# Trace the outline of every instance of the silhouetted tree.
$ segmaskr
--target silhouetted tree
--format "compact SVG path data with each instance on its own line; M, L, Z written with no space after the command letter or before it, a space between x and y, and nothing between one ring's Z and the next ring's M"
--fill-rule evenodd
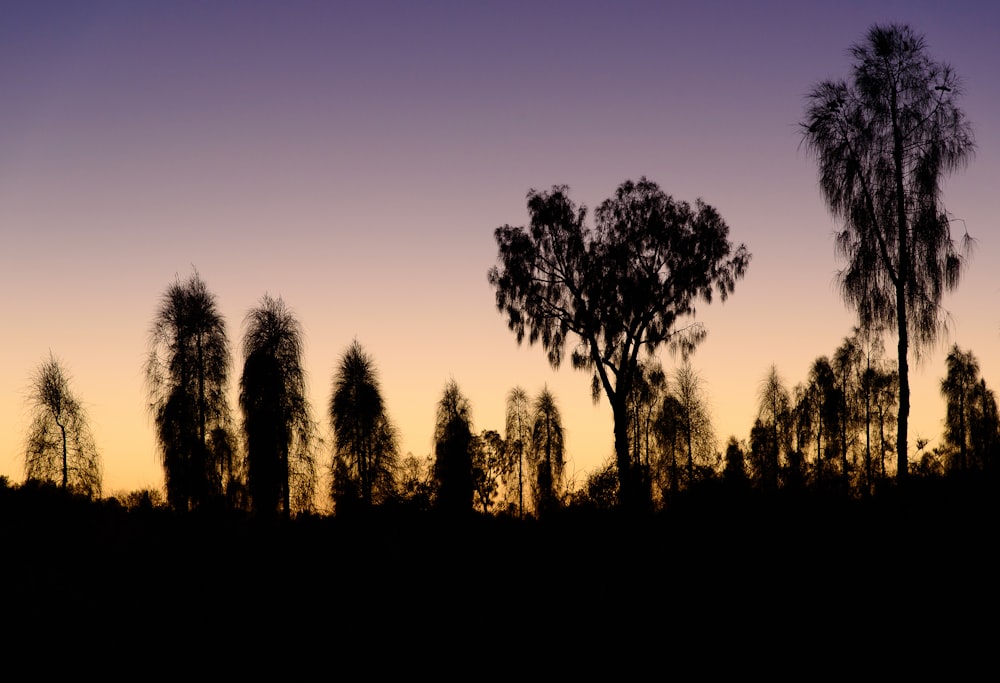
M396 431L389 418L384 403L374 362L356 339L343 354L333 383L330 412L335 441L334 472L334 500L339 505L349 504L352 498L368 506L382 502L394 491L398 452Z
M576 340L570 356L574 367L593 371L592 394L597 401L603 389L614 415L615 448L621 501L627 508L642 505L642 487L632 463L629 446L628 397L638 375L640 350L650 354L665 343L688 353L706 336L703 328L695 323L679 328L677 322L694 313L697 300L711 301L714 291L724 300L744 273L751 257L743 245L734 250L728 239L728 227L715 209L699 200L694 207L674 200L644 177L637 182L627 181L595 211L595 230L584 227L586 208L574 206L564 185L547 192L529 191L527 204L531 220L528 229L506 225L495 230L499 265L489 271L489 281L496 291L496 302L520 344L527 335L529 344L541 341L554 368L561 364L570 336Z
M743 448L735 436L730 436L727 445L724 458L725 458L723 475L726 482L731 485L742 486L746 483L746 475L745 456Z
M941 325L940 304L943 292L957 287L963 261L951 239L949 218L941 203L942 176L968 162L974 149L972 130L957 102L961 92L960 80L949 66L927 56L925 39L906 25L874 25L864 40L850 48L854 61L851 81L826 80L811 89L802 130L806 146L819 159L820 187L832 214L845 222L837 240L837 251L847 259L847 267L839 274L843 297L857 310L863 331L895 329L898 339L899 404L897 422L897 476L905 480L910 399L908 353L911 341L916 349L935 340Z
M862 369L862 353L857 335L844 338L841 344L834 352L831 365L834 372L839 402L838 418L841 465L841 480L844 492L850 490L850 473L849 456L856 441L857 431L863 418L860 395L861 391L860 384Z
M941 392L946 401L945 441L953 451L953 456L950 460L950 468L963 473L971 469L983 470L994 455L1000 436L1000 423L997 416L997 405L995 396L980 376L979 362L971 351L963 351L955 344L946 357L947 376L941 381Z
M653 478L657 485L657 489L661 499L665 499L670 495L676 495L680 487L679 457L684 451L684 433L681 427L683 408L674 393L666 392L663 397L653 427L659 454L653 465Z
M717 453L715 436L704 392L702 380L686 359L676 369L673 376L672 393L677 399L677 415L679 432L687 455L687 475L689 484L694 483L696 463L704 467L715 467Z
M655 421L662 402L662 397L667 388L667 378L658 359L651 357L638 360L639 367L628 398L629 436L632 453L631 459L634 467L638 468L637 479L642 482L644 492L650 486L654 457L650 457L654 439Z
M815 470L815 479L817 486L823 486L825 462L835 455L837 448L841 403L840 393L836 383L836 376L828 357L822 356L815 360L810 369L807 393L811 414L812 432L816 441L814 466Z
M176 510L187 510L222 498L236 469L228 428L230 413L226 395L226 387L231 359L224 321L218 310L215 299L197 272L185 282L176 280L163 295L154 320L150 337L150 350L145 369L151 411L156 425L158 445L164 468L168 503Z
M524 479L525 459L529 455L531 438L529 397L522 387L516 386L507 394L505 416L505 440L508 458L513 462L513 466L507 469L509 479L516 477L516 481L507 487L508 492L516 492L519 517L523 515L524 507Z
M496 430L484 430L474 441L472 452L473 458L472 467L475 496L484 514L489 514L501 487L502 481L510 468L507 458L507 446Z
M758 387L758 415L754 430L768 430L769 434L758 433L751 437L752 446L751 453L754 460L754 468L764 488L771 489L777 488L782 454L790 450L792 431L791 399L775 365L772 365L767 374Z
M468 400L461 392L456 382L452 380L446 384L442 397L438 404L434 434L435 456L433 475L436 486L436 507L453 515L464 513L472 510L474 489L472 466L473 433L472 428L471 407Z
M535 508L539 515L547 514L558 505L559 495L561 490L564 465L564 430L560 413L554 397L546 386L537 396L533 405L531 439L534 458L537 464L535 484L536 499Z
M246 447L248 486L253 509L260 514L270 515L280 511L287 516L294 511L311 510L315 490L316 470L313 449L315 429L306 395L305 374L302 365L302 333L300 325L281 298L274 299L265 294L259 305L246 315L243 343L244 364L240 385L240 398Z
M101 460L95 445L85 409L70 387L70 378L60 362L50 353L49 359L38 366L31 379L27 401L33 416L26 439L25 452L25 480L51 481L64 489L83 494L91 498L100 497L102 486Z

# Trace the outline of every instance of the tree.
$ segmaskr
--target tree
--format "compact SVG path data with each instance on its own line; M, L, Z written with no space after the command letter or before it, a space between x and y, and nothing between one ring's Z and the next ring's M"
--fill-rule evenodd
M215 298L196 271L185 283L178 279L164 292L155 316L150 337L150 349L145 369L151 411L156 426L158 446L164 468L168 503L175 509L188 510L221 498L235 477L236 465L228 434L229 410L226 392L231 359L224 320L218 310Z
M956 289L964 260L952 241L949 217L941 203L942 176L966 164L975 149L971 127L957 103L961 93L961 82L950 66L927 56L925 39L906 25L874 25L863 42L853 45L852 81L828 80L817 84L807 96L807 111L801 127L805 144L818 160L821 192L831 213L844 224L837 237L837 251L848 263L838 276L845 301L857 310L863 331L895 330L898 338L899 404L897 418L897 478L906 479L908 426L910 404L907 355L912 341L915 352L933 341L942 327L941 300L943 292Z
M758 414L754 429L757 430L757 436L751 440L757 446L751 450L755 461L755 469L762 485L771 489L777 488L782 453L787 453L791 450L792 428L791 398L777 369L776 365L772 365L758 387Z
M315 490L316 470L313 449L315 427L306 395L305 374L302 364L302 330L298 322L281 298L274 299L267 295L246 316L243 343L244 363L239 396L246 442L248 486L253 509L259 513L269 515L279 511L286 515L311 508Z
M523 516L524 506L524 463L530 444L530 431L529 398L525 390L521 386L516 386L507 394L505 416L505 440L508 457L516 461L516 466L508 469L508 474L512 476L516 474L516 484L518 511L518 516ZM516 489L512 486L509 486L508 491Z
M674 372L673 393L677 400L679 432L687 454L687 473L689 486L695 482L695 463L699 462L703 466L715 466L713 460L717 454L715 436L704 392L702 379L686 359Z
M585 228L586 209L573 204L564 185L547 192L530 191L526 200L531 222L528 228L505 225L495 230L499 263L490 270L487 278L496 291L496 304L519 342L542 343L552 367L560 366L571 338L574 342L570 355L573 367L593 372L593 398L598 401L602 390L612 407L620 501L626 508L642 505L641 485L630 456L629 441L628 398L639 371L640 351L652 356L663 344L687 354L706 336L703 327L693 321L679 328L678 324L694 315L697 301L711 302L714 292L724 300L734 290L736 281L743 276L751 256L742 244L735 251L728 239L728 227L715 209L699 199L694 206L674 200L652 182L642 177L638 182L627 181L595 211L595 229Z
M956 343L951 349L946 358L947 373L940 386L941 392L946 401L945 440L953 450L954 456L951 460L951 468L963 473L972 469L986 469L1000 438L995 395L980 376L979 362L971 351L962 351Z
M451 380L446 385L441 399L438 404L434 434L435 456L433 475L436 486L436 504L439 509L452 514L462 514L472 510L474 487L472 467L472 455L473 439L471 407L455 381Z
M25 453L25 480L49 481L59 484L63 489L80 493L92 498L100 497L102 486L101 460L96 447L84 407L71 389L69 376L60 362L50 353L49 359L38 366L30 381L28 401L33 417L26 440Z
M553 394L545 387L537 396L533 406L531 436L531 447L536 465L535 489L536 495L535 509L540 516L546 514L557 506L565 462L564 431L561 416Z
M367 506L383 502L394 491L398 454L398 443L396 431L388 416L374 362L356 339L342 355L333 383L333 391L330 404L330 414L335 440L334 473L335 501L342 505L352 498Z
M484 514L489 514L500 489L500 485L509 468L509 463L507 457L507 446L496 430L484 430L474 441L472 449L472 467L475 498L481 507Z

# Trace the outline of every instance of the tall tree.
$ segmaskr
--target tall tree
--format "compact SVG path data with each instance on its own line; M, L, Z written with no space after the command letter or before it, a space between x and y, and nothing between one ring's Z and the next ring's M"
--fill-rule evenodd
M280 297L276 300L265 294L258 306L249 311L246 317L243 341L244 366L240 383L240 398L246 447L248 484L251 502L255 512L267 515L280 511L285 515L311 508L315 490L316 470L313 449L315 427L306 395L305 374L302 364L302 327Z
M342 355L333 383L333 391L330 404L330 415L335 438L334 498L343 504L355 498L367 506L380 503L394 490L398 456L398 442L395 428L390 420L382 397L381 388L374 362L356 339Z
M102 485L101 459L97 450L84 407L72 390L69 376L61 363L50 353L49 359L38 366L31 378L28 401L33 417L26 440L25 453L25 480L51 481L59 484L62 488L92 497L100 497Z
M556 507L562 482L565 455L564 432L561 415L552 393L545 387L536 398L533 406L531 438L534 457L537 464L535 481L536 499L535 509L539 515L544 515Z
M912 341L915 351L934 340L942 326L940 305L943 292L958 287L963 258L951 239L950 221L941 200L942 178L970 160L974 147L971 127L957 103L961 93L961 82L950 66L927 55L926 40L906 25L876 25L850 51L854 61L851 80L824 80L807 95L807 110L801 126L805 144L818 160L821 191L832 214L843 222L836 248L848 263L839 276L843 298L857 311L863 331L895 329L898 339L899 404L897 418L897 477L906 479L909 402L908 355Z
M435 456L433 475L436 486L436 505L440 510L453 514L467 513L472 509L474 490L472 451L474 444L472 425L471 406L455 381L451 380L446 385L438 405L434 432Z
M595 230L585 227L586 209L573 204L564 185L547 192L528 192L529 228L502 226L495 231L499 263L488 272L489 283L495 288L497 309L504 314L519 344L527 337L529 345L540 341L553 368L560 366L571 338L575 342L570 354L573 367L593 372L592 388L595 402L603 391L612 407L620 500L627 508L643 505L642 488L629 452L628 398L639 371L640 351L651 355L665 344L689 353L706 335L700 324L683 322L694 314L697 301L711 302L714 292L724 300L734 290L736 281L743 276L751 256L743 245L735 249L728 239L728 227L714 208L698 200L694 206L674 200L652 182L642 177L638 182L627 181L595 211Z
M164 468L168 503L176 509L187 510L221 498L230 482L235 469L228 431L230 413L226 392L231 360L224 320L218 310L215 298L196 271L186 282L177 280L169 286L162 297L154 319L150 337L150 349L145 368L151 410L156 427L158 445Z

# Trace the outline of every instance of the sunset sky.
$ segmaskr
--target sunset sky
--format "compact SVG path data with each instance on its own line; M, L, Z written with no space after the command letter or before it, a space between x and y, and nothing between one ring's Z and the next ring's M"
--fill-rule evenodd
M855 323L837 291L832 221L818 192L816 165L799 143L805 95L815 81L849 75L848 48L874 23L905 22L926 36L931 56L950 62L965 81L963 108L975 127L977 153L971 165L945 182L945 206L978 242L958 291L945 299L952 331L912 369L911 436L938 442L945 406L937 391L951 343L976 353L988 384L1000 387L1000 43L1000 4L992 2L574 2L66 1L3 0L0 7L0 291L4 292L0 354L0 475L23 480L23 440L30 418L25 403L30 374L52 352L70 372L74 390L87 406L103 461L105 493L163 485L142 375L150 327L162 292L177 277L187 279L197 268L226 318L234 361L231 383L235 416L243 318L265 293L283 298L304 327L312 409L329 440L328 402L336 361L355 337L375 359L403 453L430 454L435 405L451 378L472 402L475 430L503 429L504 397L517 384L533 395L547 385L557 398L567 430L568 472L579 483L613 453L611 410L590 398L590 376L569 367L551 370L541 347L519 347L496 308L486 274L496 261L495 227L527 222L526 192L565 183L573 199L593 209L623 181L645 175L678 200L703 199L721 212L735 243L745 242L754 259L730 300L698 309L709 336L691 360L704 381L721 449L729 435L747 439L756 414L758 385L774 363L789 389L805 379L813 359L833 352Z

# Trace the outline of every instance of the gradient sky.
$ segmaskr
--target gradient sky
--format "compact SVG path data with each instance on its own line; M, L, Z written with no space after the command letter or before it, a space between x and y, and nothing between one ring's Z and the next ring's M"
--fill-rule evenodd
M329 439L327 408L334 367L355 337L375 359L404 453L430 454L436 401L452 378L472 402L475 430L503 428L504 395L517 383L533 394L546 385L554 392L566 423L570 473L579 483L613 453L611 412L605 400L592 404L587 373L550 369L540 347L518 347L496 307L485 273L497 260L493 231L499 224L525 224L527 191L566 183L574 200L594 208L623 181L645 175L677 199L712 203L754 259L730 300L698 308L709 335L692 360L705 383L719 441L747 437L755 417L757 388L773 362L789 387L805 380L812 360L835 350L855 322L837 293L832 221L817 189L816 164L801 147L798 125L812 83L849 74L848 48L875 22L906 22L927 37L930 55L950 62L965 81L964 109L976 128L977 157L945 185L945 205L979 242L960 287L943 302L952 315L952 332L912 370L911 436L937 443L945 408L938 391L948 345L955 343L976 353L988 384L1000 383L998 202L1000 171L1000 5L992 2L368 2L2 1L0 17L0 290L4 292L0 357L0 474L22 481L28 377L52 351L72 374L73 388L87 406L104 464L104 491L163 486L142 373L152 318L165 287L197 269L219 301L234 351L234 399L243 319L265 292L283 298L304 326L312 406Z

